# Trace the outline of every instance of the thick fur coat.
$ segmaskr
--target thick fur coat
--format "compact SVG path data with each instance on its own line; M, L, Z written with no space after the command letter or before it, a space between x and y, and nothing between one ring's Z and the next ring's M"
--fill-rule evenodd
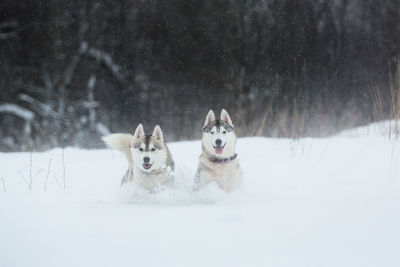
M234 132L234 127L229 115L226 110L222 109L220 119L216 120L214 113L211 109L207 116L203 127L202 140L202 154L200 155L198 168L195 180L195 189L200 189L202 186L211 182L215 182L224 190L229 192L235 188L240 184L242 177L242 172L238 162L237 155L235 152L236 140L236 136Z
M125 175L122 180L121 185L132 182L150 191L153 191L163 186L173 184L173 178L174 164L172 157L168 148L164 142L163 134L161 129L158 125L155 127L152 135L145 135L142 125L140 123L135 131L134 135L118 133L103 137L103 141L111 148L116 149L124 153L129 163L129 167Z

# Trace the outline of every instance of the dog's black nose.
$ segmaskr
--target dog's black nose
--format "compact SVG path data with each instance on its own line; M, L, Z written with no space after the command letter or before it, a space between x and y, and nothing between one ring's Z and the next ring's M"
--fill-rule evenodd
M222 142L220 139L217 139L215 142L217 146L220 146Z
M146 164L147 163L150 161L150 158L148 157L144 157L143 160Z

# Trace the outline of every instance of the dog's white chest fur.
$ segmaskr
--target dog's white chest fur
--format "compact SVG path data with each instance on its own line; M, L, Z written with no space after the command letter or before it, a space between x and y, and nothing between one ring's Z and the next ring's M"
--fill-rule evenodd
M132 182L150 191L156 190L162 186L170 184L173 184L173 176L174 164L168 148L164 142L162 130L157 124L154 129L152 135L145 135L142 124L139 124L135 131L134 135L126 134L112 134L103 138L104 142L110 147L121 151L125 154L129 164L129 168L122 180L121 185Z
M171 171L166 170L158 173L148 174L133 166L129 169L133 168L133 169L129 176L123 183L128 182L132 182L150 191L152 191L163 186L173 183L173 176L171 172Z
M242 173L238 165L238 161L239 160L235 159L229 162L213 162L208 159L206 155L200 155L200 164L203 165L200 169L199 176L199 180L200 184L206 184L214 180L220 187L226 191L230 191L239 185L242 177Z

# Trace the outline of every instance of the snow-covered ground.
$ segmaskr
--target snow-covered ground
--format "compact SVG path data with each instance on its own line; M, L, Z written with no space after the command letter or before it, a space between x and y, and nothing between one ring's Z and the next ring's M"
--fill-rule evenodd
M364 127L324 139L307 138L298 140L259 138L243 138L238 140L237 150L244 173L243 183L237 191L227 194L212 186L200 192L191 192L191 185L201 148L200 141L169 143L176 165L176 188L156 194L136 193L132 195L129 188L119 189L120 180L127 168L126 160L120 152L108 150L84 150L69 148L64 150L56 149L42 153L0 153L0 266L205 266L364 266L400 266L400 141L391 140ZM29 190L30 177L33 181Z

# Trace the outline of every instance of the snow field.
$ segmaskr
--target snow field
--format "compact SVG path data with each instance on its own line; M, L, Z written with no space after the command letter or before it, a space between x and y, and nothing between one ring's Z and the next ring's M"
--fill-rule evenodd
M117 151L107 150L54 149L43 153L0 153L0 266L385 266L400 266L400 142L375 134L366 135L366 130L359 128L333 137L320 139L310 138L296 140L260 138L242 138L238 140L237 151L245 177L240 188L229 195L213 185L199 192L192 192L191 187L201 149L200 141L180 142L169 144L176 166L175 188L152 195L132 187L119 188L120 181L127 168L127 163L123 155ZM28 186L31 176L33 180L31 191Z

